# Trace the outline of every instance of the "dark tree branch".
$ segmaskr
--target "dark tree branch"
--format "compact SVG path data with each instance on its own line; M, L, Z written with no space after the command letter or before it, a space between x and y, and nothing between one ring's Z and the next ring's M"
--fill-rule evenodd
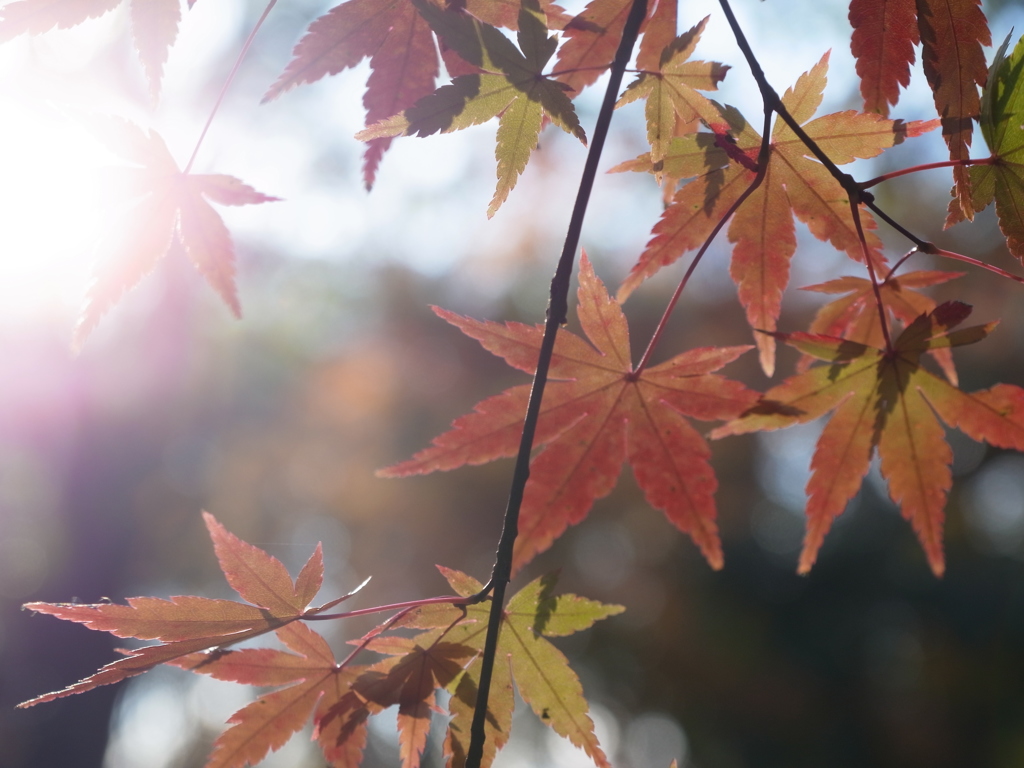
M483 753L487 707L507 584L511 577L513 548L518 532L518 521L524 490L529 474L529 464L537 424L558 328L567 321L569 289L584 218L623 76L647 10L647 0L633 0L623 33L610 70L610 78L596 124L560 258L551 285L545 328L535 375L526 415L492 576L483 594L489 590L492 598L466 764L466 768L479 768Z

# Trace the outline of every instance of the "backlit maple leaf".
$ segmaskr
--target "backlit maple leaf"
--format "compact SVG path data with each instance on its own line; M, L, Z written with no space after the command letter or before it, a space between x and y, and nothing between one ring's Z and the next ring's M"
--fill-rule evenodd
M89 19L103 15L118 6L122 0L17 0L0 7L0 43L23 33L40 34L55 28L64 29L75 26ZM175 41L181 16L181 0L130 0L129 4L132 34L135 46L149 81L151 94L155 97L159 94L163 67L167 59L169 48ZM192 7L196 0L189 0L188 7Z
M1019 41L1009 58L1005 55L1009 40L1008 36L995 56L983 95L980 125L984 137L995 159L994 164L973 166L968 169L972 185L972 207L979 212L994 201L1000 228L1006 238L1008 250L1024 264L1024 132L1021 115L1024 110L1024 37ZM964 218L960 211L951 205L947 226Z
M856 70L861 82L860 87L866 111L888 116L889 106L897 104L900 86L905 87L910 83L910 66L915 60L914 46L921 42L917 21L917 6L915 0L850 0L849 19L853 28L851 49L856 61Z
M291 652L263 649L246 649L209 654L197 654L178 660L174 665L218 679L258 686L287 686L262 696L230 717L231 727L218 737L205 768L237 768L258 763L267 753L278 749L313 716L315 738L332 764L358 766L366 743L366 718L398 704L399 739L403 768L418 768L429 730L435 690L444 688L462 674L464 665L479 653L476 649L444 640L441 633L434 633L429 639L388 636L370 648L392 656L370 667L338 663L324 638L301 622L280 629L276 634Z
M416 7L444 43L481 72L459 75L449 84L420 99L411 107L358 133L355 138L366 141L401 135L427 136L439 132L450 132L499 118L496 153L498 183L487 213L492 216L507 197L530 158L545 118L585 142L585 134L563 85L541 73L557 46L557 38L548 35L544 13L535 1L525 2L520 12L517 37L520 50L498 30L458 10L441 10L426 0L413 0Z
M727 236L735 244L730 271L752 328L767 331L775 330L796 244L794 213L817 238L827 241L856 260L863 261L864 251L845 190L781 119L776 119L772 132L768 165L763 182L734 214ZM642 281L702 243L755 177L761 138L734 110L725 109L720 123L712 125L722 144L728 141L737 160L724 169L714 169L681 188L653 230L654 236L618 291L618 298L623 301ZM828 64L828 53L782 97L783 104L808 134L838 166L860 158L871 158L909 136L916 136L935 127L938 121L905 123L870 114L847 111L811 119L822 99ZM762 368L769 377L774 372L775 340L771 335L756 334ZM874 221L866 211L860 211L869 257L881 264L881 243L873 231Z
M313 717L316 737L327 757L336 765L359 765L366 742L366 719L384 708L371 706L353 690L353 684L369 668L355 665L340 667L326 641L303 623L294 623L278 630L277 635L290 652L271 649L247 649L190 655L175 661L173 665L222 680L266 687L287 686L261 696L231 716L231 726L216 739L205 768L242 768L259 763L269 752L280 748Z
M207 200L224 205L246 205L278 200L261 193L231 176L219 174L187 174L180 171L162 138L154 132L146 132L128 121L112 119L106 122L98 135L115 151L138 167L123 169L130 196L138 200L98 248L98 262L74 336L74 344L79 346L94 328L102 315L156 266L177 239L194 265L237 317L241 314L235 281L235 257L230 235L223 221Z
M687 32L672 40L664 49L655 66L641 73L622 95L617 107L644 98L651 162L656 165L662 163L671 141L678 133L677 124L695 125L698 119L713 120L718 116L716 107L696 90L716 90L729 67L715 62L689 61L708 20L706 16L701 22Z
M313 82L355 66L365 58L370 57L370 74L363 100L367 112L366 121L369 125L400 112L433 91L439 70L437 54L431 30L410 0L348 0L315 20L293 51L292 61L264 97L264 102L274 98L296 85ZM384 137L369 141L364 158L364 181L367 188L372 187L380 160L391 143L391 138Z
M970 313L969 305L950 301L913 321L895 341L892 352L840 338L806 333L778 334L779 338L804 353L829 363L796 375L765 393L760 403L740 418L713 431L712 438L764 430L773 430L813 420L833 412L819 439L811 463L812 475L807 487L807 530L798 570L803 574L811 568L828 528L859 489L876 447L890 496L916 531L934 573L941 576L945 567L942 543L944 508L951 481L952 454L938 418L975 439L1003 448L1024 449L1024 389L1004 384L982 391L967 394L919 365L922 353L977 342L991 331L995 323L953 331Z
M802 287L801 290L830 294L846 294L820 308L808 329L810 333L842 338L880 348L884 346L884 335L872 285L867 279L850 276L844 276L820 284ZM914 289L937 285L962 276L965 273L924 270L889 277L879 284L879 293L889 319L897 319L907 326L920 315L929 313L936 307L936 301ZM950 348L936 348L929 351L954 387L959 383ZM806 370L813 359L805 355L798 364L798 370Z
M316 615L350 597L354 592L314 609L307 608L321 585L323 577L322 548L318 546L293 583L281 562L231 534L209 514L203 513L222 570L231 586L251 604L192 596L175 596L167 600L147 597L128 598L127 605L29 602L26 609L83 624L91 629L109 632L117 637L161 640L162 644L122 651L125 657L109 664L93 675L64 689L40 696L18 706L25 707L86 691L101 685L112 684L205 649L220 648L284 627L304 616Z
M922 43L922 64L942 126L942 132L953 161L969 159L974 121L979 115L978 86L984 84L987 71L982 46L992 45L986 18L976 0L852 0L848 16L854 29L851 44L866 110L888 115L889 106L897 104L900 86L906 87L910 80L910 66L915 60L914 45ZM971 219L976 209L972 204L971 181L966 167L953 167L954 200L950 204L950 216Z
M631 4L629 0L590 0L585 9L566 24L563 31L565 41L561 47L554 67L557 79L577 94L585 87L597 81L603 73L611 64L622 35ZM673 37L675 31L673 18Z
M622 35L631 4L629 0L590 0L582 12L567 21L562 28L563 43L559 49L554 69L554 77L570 90L574 98L586 87L596 82L611 65ZM648 5L648 15L641 27L642 36L637 57L637 69L658 69L664 48L676 37L677 15L677 3L670 0L652 0Z
M580 270L578 318L592 346L571 332L559 332L551 367L552 382L546 388L535 443L547 447L533 460L522 506L514 562L517 569L548 547L570 525L581 522L595 501L613 490L623 463L628 460L649 503L663 512L678 529L689 534L715 569L723 565L713 496L718 484L709 462L710 450L686 417L705 420L732 419L752 403L757 395L740 384L713 373L751 347L706 348L691 350L639 373L633 370L626 320L618 303L610 298L584 253ZM380 472L381 476L398 477L482 463L516 454L530 387L525 384L478 403L474 412L455 420L452 430L435 438L434 444L411 459ZM436 308L435 312L518 369L534 372L543 329L515 323L500 324L473 320Z
M974 122L980 115L979 87L985 83L988 72L982 47L991 45L991 38L985 17L980 7L980 0L918 0L918 21L922 46L922 65L933 94L935 106L941 120L943 136L949 149L951 161L969 159ZM963 216L971 220L974 214L970 179L967 166L953 167L954 199L950 205L951 212L958 206Z

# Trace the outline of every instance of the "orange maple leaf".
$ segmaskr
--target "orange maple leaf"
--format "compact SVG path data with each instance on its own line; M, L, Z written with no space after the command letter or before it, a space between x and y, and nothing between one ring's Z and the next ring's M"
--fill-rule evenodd
M558 80L567 86L577 95L583 88L596 82L611 63L621 38L630 7L630 0L591 0L582 12L575 16L564 26L563 35L565 41L559 49L554 69Z
M789 281L789 263L797 247L793 214L807 225L813 235L862 262L866 248L870 258L881 264L881 243L873 231L875 222L865 210L860 213L866 243L862 245L845 190L784 122L777 118L772 131L770 157L763 181L733 216L727 235L735 245L730 271L752 329L775 331L783 292ZM621 302L644 280L691 249L698 248L755 177L761 138L734 110L725 109L722 122L711 127L729 146L734 160L727 168L712 170L679 190L653 230L654 236L617 293ZM785 108L822 150L838 165L875 156L909 136L916 136L935 127L938 121L905 123L847 110L810 120L820 104L826 81L828 53L781 98ZM775 338L767 333L755 336L763 369L768 376L774 373ZM713 162L719 162L721 155L715 153Z
M178 239L194 265L237 317L241 314L235 281L235 255L230 235L223 221L207 200L224 205L242 205L276 201L231 176L219 174L193 174L180 171L162 138L155 132L146 132L127 120L111 119L98 126L97 135L115 151L138 167L123 169L130 196L138 200L98 249L100 259L75 331L74 344L79 346L95 327L101 316L153 269Z
M812 475L807 487L807 530L799 563L801 574L810 569L828 529L860 487L876 447L880 457L882 475L888 482L889 494L916 531L934 573L941 576L945 567L942 543L944 507L951 484L951 453L938 418L977 440L1005 448L1024 449L1024 389L1002 383L984 391L965 393L919 365L922 353L972 343L986 337L996 323L953 331L970 313L969 305L950 301L915 319L896 340L891 352L849 340L808 333L778 334L779 338L804 353L830 363L797 375L766 392L760 403L738 419L711 432L712 438L763 430L772 430L814 420L828 412L833 412L818 441L811 464Z
M411 638L395 637L380 638L368 645L368 649L392 656L375 665L356 682L356 689L365 699L381 709L398 704L398 734L402 768L418 768L427 740L431 723L431 713L436 710L434 690L448 687L462 675L465 666L479 655L479 649L461 643L443 641L445 630ZM455 608L455 623L463 615L461 609Z
M713 495L717 486L706 443L685 417L707 420L732 419L755 401L757 395L738 383L712 373L748 350L750 346L694 349L638 374L632 366L627 323L618 303L609 297L584 253L581 260L578 317L591 345L571 332L559 332L551 367L552 381L546 389L536 436L536 444L547 446L533 461L522 507L513 565L517 569L546 548L570 525L581 522L595 502L614 488L623 463L628 460L649 504L661 510L676 527L690 535L715 569L723 565ZM379 476L398 477L482 463L516 454L530 387L525 384L478 403L474 412L455 420L452 430L434 439L433 445L411 459L379 472ZM534 372L543 329L516 323L503 324L473 320L438 308L435 312L517 369Z
M987 81L988 69L982 47L991 45L991 38L986 19L980 7L980 0L918 0L918 22L922 44L922 65L933 94L936 109L941 119L942 133L950 152L950 160L967 160L970 156L974 120L978 119L981 108L979 89ZM973 219L975 209L972 202L971 179L967 166L953 167L954 198L950 203L950 215Z
M323 577L322 547L318 546L293 583L280 561L228 532L211 514L203 513L221 567L229 583L250 605L232 601L191 596L176 596L166 600L148 597L129 598L126 604L26 603L26 609L83 624L91 629L109 632L117 637L162 640L161 644L122 651L126 656L107 665L91 676L63 689L34 698L19 705L25 707L86 691L101 685L112 684L205 649L220 648L281 628L303 617L316 615L347 599L359 589L317 608L307 608L321 585Z
M573 92L573 98L586 87L595 83L610 66L622 35L631 4L629 0L590 0L582 12L558 25L563 31L564 43L559 50L555 67L557 78ZM677 15L677 4L668 0L652 0L648 5L648 13L641 27L642 36L638 50L637 65L638 69L656 69L664 50L676 37Z

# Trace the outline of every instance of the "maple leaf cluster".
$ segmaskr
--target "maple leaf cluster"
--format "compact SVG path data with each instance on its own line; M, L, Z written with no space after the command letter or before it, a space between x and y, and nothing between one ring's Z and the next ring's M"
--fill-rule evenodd
M944 424L997 447L1024 450L1024 389L1007 383L970 393L960 390L952 349L987 338L996 323L960 328L972 309L959 301L939 304L924 292L963 273L899 269L917 252L943 255L998 270L920 240L883 211L867 189L896 174L861 183L839 169L938 127L948 147L954 184L946 225L969 219L992 202L1011 254L1024 263L1024 41L1009 52L1009 37L986 66L990 32L978 0L851 0L849 18L865 110L816 115L827 82L828 52L779 98L765 79L723 2L765 101L764 126L759 133L738 110L710 99L731 67L694 58L708 18L679 34L676 2L654 2L645 17L633 80L618 97L617 106L643 101L648 151L612 170L647 173L662 187L666 204L634 266L612 297L584 253L580 261L577 316L583 335L558 331L536 427L536 446L520 512L512 568L521 569L610 493L627 462L646 500L695 543L713 569L724 565L714 496L717 486L709 444L693 422L719 422L710 439L777 429L829 416L811 459L806 534L797 570L809 572L832 522L855 496L876 454L892 500L912 525L934 574L942 575L944 508L953 478ZM30 705L112 683L167 663L225 680L276 688L236 713L216 745L209 765L233 768L256 763L310 720L326 759L334 765L359 764L369 716L396 705L403 768L418 766L440 689L451 693L445 753L455 768L465 764L489 607L471 576L441 569L456 595L409 605L368 635L341 662L310 624L350 595L311 609L324 572L319 547L294 582L277 560L231 535L209 515L206 520L225 577L247 603L193 597L131 598L126 605L29 604L29 608L124 637L154 640L68 688L25 702ZM586 143L573 100L613 66L632 0L593 0L575 17L541 0L347 0L313 22L264 100L368 61L363 182L372 187L381 159L395 137L455 131L496 119L496 188L486 212L493 216L515 188L548 122ZM232 239L210 202L235 206L274 201L231 176L182 171L159 135L115 118L103 127L107 141L132 165L123 175L134 204L116 238L107 243L75 337L80 343L109 308L177 244L235 314L240 314ZM484 754L485 765L508 740L514 686L545 722L604 766L578 680L548 638L577 632L622 609L570 595L552 596L552 579L534 580L509 601L502 614ZM695 252L679 292L716 235L722 230L732 246L729 268L754 344L693 349L649 365L661 328L636 364L622 304L667 265ZM523 384L486 399L414 457L380 472L383 477L403 477L487 462L519 453L531 388ZM797 243L797 220L865 274L841 276L804 290L831 296L806 331L781 332L779 324ZM529 375L539 371L545 331L539 326L481 321L436 308L437 315ZM17 0L0 8L0 39L72 25L115 7L70 0ZM154 95L179 21L177 4L132 0L133 35ZM774 377L779 340L802 353L795 373L761 394L718 372L754 347L763 373ZM938 118L907 121L890 118L919 46ZM913 241L914 250L891 266L877 232L879 219ZM232 647L273 631L286 650ZM992 155L971 159L973 123L977 122ZM437 85L442 61L450 82Z
M311 620L333 618L327 612L362 588L312 609L310 604L322 585L324 569L320 544L293 582L280 561L230 533L209 513L203 515L225 579L247 603L190 596L129 598L127 605L30 603L25 608L126 638L162 641L158 644L121 651L125 656L78 683L20 704L27 707L129 678L164 663L221 680L272 688L230 717L230 727L216 740L207 767L240 768L258 763L313 719L314 737L331 766L359 766L366 742L368 718L392 706L398 706L398 735L403 768L418 768L440 690L451 692L445 752L454 767L463 766L468 739L468 721L474 709L489 601L465 604L483 586L458 570L439 569L457 595L412 604L355 642L356 649L339 663L325 639L308 625ZM488 751L482 764L488 767L498 749L508 741L512 725L513 681L521 696L547 725L582 749L602 768L610 766L598 743L579 681L565 657L547 638L571 635L624 610L621 606L603 604L570 594L554 595L555 576L536 579L513 596L504 609L499 638L501 658L488 708ZM230 647L272 631L287 650ZM365 652L385 657L379 661L356 664L354 659Z

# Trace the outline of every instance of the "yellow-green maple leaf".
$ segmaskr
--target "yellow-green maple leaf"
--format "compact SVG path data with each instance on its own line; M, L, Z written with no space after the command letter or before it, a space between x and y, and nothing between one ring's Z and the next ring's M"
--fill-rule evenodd
M642 71L637 78L624 92L617 105L621 106L642 98L646 99L645 110L649 142L651 146L650 160L656 168L665 158L673 138L680 134L696 131L698 118L710 123L719 117L716 107L695 89L715 91L730 67L715 62L689 61L707 23L706 18L667 45L661 55L658 70ZM679 131L679 124L691 127L689 131ZM656 173L660 180L660 169Z
M412 0L420 13L438 36L464 60L478 68L481 72L461 75L399 114L370 126L355 136L364 141L398 135L426 136L439 132L450 132L486 122L499 116L496 153L498 182L487 214L491 217L506 199L527 164L538 138L545 115L556 125L585 142L585 134L563 85L541 73L557 47L557 38L548 35L544 13L535 2L525 2L519 14L518 27L519 49L497 29L458 10L443 10L424 0Z

